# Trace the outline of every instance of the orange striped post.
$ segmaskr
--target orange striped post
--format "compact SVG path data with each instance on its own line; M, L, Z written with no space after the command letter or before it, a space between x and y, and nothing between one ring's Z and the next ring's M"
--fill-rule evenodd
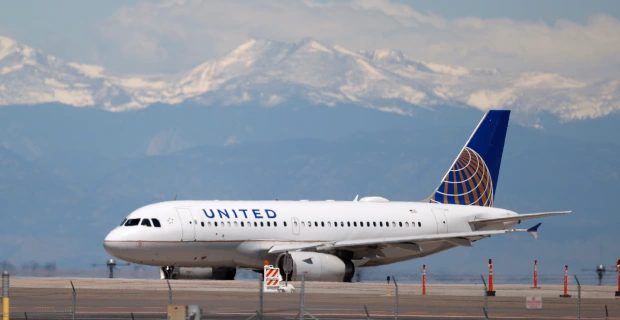
M426 265L423 265L422 285L422 295L426 295ZM620 289L620 282L619 283L619 291ZM619 281L620 281L620 277L619 276Z
M537 269L537 260L535 260L534 263L534 286L530 288L533 289L540 289L540 287L538 287Z
M493 272L492 259L490 259L488 260L489 266L489 287L487 292L487 296L495 296L495 292L496 293L493 289Z
M564 285L564 294L562 295L560 295L560 297L569 298L572 296L568 294L568 267L566 264L565 268Z

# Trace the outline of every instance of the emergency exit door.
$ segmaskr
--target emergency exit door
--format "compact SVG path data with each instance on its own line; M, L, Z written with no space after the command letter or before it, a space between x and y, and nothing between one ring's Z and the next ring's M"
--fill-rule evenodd
M300 223L298 219L294 217L292 219L292 226L293 234L295 235L299 235L300 231Z

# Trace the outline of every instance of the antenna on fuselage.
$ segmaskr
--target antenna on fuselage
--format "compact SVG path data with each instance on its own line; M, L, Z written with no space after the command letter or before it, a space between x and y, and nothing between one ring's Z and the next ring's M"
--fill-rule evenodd
M177 197L177 195L176 193L173 199L173 201L176 201Z

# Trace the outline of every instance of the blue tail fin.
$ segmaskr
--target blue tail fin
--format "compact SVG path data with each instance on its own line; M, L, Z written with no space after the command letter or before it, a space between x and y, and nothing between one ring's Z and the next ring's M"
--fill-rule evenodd
M509 110L490 110L485 115L442 181L430 198L430 203L459 204L492 207L496 189L510 112Z

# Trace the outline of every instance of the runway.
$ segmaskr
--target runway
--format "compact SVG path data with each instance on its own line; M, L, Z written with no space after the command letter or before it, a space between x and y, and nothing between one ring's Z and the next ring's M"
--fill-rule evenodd
M135 319L156 318L164 319L170 298L173 304L186 305L195 304L201 306L205 314L209 314L211 318L247 318L259 309L259 281L220 281L176 280L170 281L171 291L164 280L29 278L12 278L11 283L11 307L12 319L30 314L29 319L33 319L40 314L71 311L73 307L73 291L70 280L75 288L75 301L76 319L101 319L104 315L109 319L128 318L132 312ZM421 296L421 285L405 284L398 286L398 317L423 318L454 318L467 317L484 318L484 306L490 318L577 318L578 309L576 285L570 287L571 298L560 298L563 289L561 285L546 285L539 289L531 289L526 285L495 285L496 296L485 298L483 285L427 285L427 295ZM396 309L395 288L392 283L389 297L385 283L334 283L306 282L303 308L312 315L320 319L366 319L366 307L371 319L392 318ZM581 317L605 319L605 305L610 319L620 319L620 299L614 298L615 286L582 286ZM291 282L296 288L296 293L264 293L263 298L263 311L266 319L274 318L291 319L299 311L301 296L301 283ZM542 296L543 308L538 310L525 308L526 296Z

